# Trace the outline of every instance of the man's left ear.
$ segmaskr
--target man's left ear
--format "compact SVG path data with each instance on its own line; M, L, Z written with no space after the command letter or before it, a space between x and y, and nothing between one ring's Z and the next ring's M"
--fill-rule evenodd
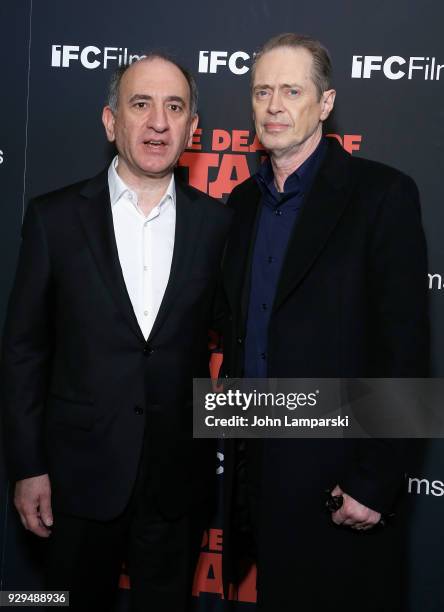
M197 128L199 120L199 116L196 114L191 120L189 131L189 137L187 143L187 148L191 147L192 145L192 141L194 133Z
M324 92L323 91L321 102L321 113L320 117L321 121L325 121L328 117L333 109L335 100L336 92L333 88Z

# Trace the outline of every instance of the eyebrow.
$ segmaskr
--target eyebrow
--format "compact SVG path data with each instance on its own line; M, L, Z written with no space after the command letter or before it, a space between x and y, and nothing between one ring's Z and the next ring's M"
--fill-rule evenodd
M137 100L152 100L153 98L152 96L145 94L139 94L135 93L137 94L132 95L130 99L129 98L129 103L135 102ZM167 102L176 102L180 103L186 107L186 103L184 99L182 97L173 95L171 96L167 96L165 100Z
M300 84L296 83L288 84L289 83L284 83L279 85L279 88L298 88L302 89L303 88ZM268 84L258 84L253 87L254 91L258 89L273 89L273 86L272 86Z

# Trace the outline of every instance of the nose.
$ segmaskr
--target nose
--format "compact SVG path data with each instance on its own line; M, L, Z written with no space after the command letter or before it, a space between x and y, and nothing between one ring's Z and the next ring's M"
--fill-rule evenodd
M269 99L268 109L267 109L269 113L273 114L277 114L283 110L281 98L278 88L274 89L270 98Z
M151 108L151 111L148 116L148 126L157 132L161 133L166 131L168 128L168 119L166 110L163 104L158 104L154 103Z

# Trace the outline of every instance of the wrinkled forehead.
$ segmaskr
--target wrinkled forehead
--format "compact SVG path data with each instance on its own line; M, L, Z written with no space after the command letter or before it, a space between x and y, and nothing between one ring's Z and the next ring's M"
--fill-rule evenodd
M253 81L253 86L260 85L267 85L294 84L292 83L307 84L313 81L312 73L313 65L313 58L310 52L304 48L280 47L266 52L259 58L255 65Z
M139 60L133 63L124 74L121 81L119 91L119 96L122 100L138 93L146 95L166 97L177 96L182 98L189 106L190 100L190 89L187 80L179 68L169 61L162 58L148 58Z

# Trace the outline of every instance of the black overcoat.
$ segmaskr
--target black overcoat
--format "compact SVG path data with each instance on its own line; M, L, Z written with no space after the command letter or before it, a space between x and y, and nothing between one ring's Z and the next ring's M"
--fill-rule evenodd
M427 377L429 356L426 247L421 221L418 191L412 179L391 167L348 155L334 139L328 139L328 147L290 238L273 305L268 334L268 377L300 378L333 377ZM391 513L403 479L405 444L389 440L340 440L298 439L263 441L262 462L259 467L261 498L257 543L259 596L264 610L336 610L396 610L400 576L399 555L402 536L395 527L362 533L334 526L324 508L323 491L339 483L344 490L360 502L380 512ZM252 251L261 193L253 176L233 190L229 200L234 215L225 253L217 319L223 334L224 356L222 376L242 377ZM236 578L233 572L236 542L232 534L236 464L236 444L228 440L225 450L225 581Z

